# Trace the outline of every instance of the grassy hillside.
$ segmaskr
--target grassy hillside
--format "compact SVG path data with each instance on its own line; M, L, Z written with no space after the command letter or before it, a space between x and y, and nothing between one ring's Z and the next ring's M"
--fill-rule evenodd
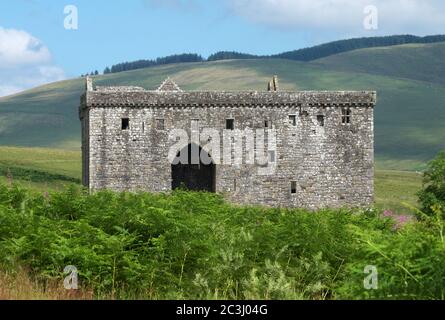
M445 65L444 61L445 53L445 42L433 44L411 44L396 46L371 48L352 51L316 60L312 63L331 69L350 72L358 72L370 74L384 75L398 78L402 78L445 84Z
M376 121L376 154L379 168L420 170L424 167L424 163L445 147L445 132L442 127L445 120L445 84L419 81L423 68L431 60L418 58L415 66L418 76L413 79L405 79L385 74L365 74L359 70L349 71L336 70L332 67L321 63L315 64L285 60L239 60L171 65L101 76L96 79L97 85L136 85L151 89L155 88L168 76L172 77L184 90L264 90L272 75L279 74L282 90L378 90L378 104L375 111ZM82 79L74 79L41 87L12 96L0 99L0 145L60 148L78 150L80 143L80 128L78 113L79 98L83 91L84 85ZM427 45L434 50L440 50L441 44Z
M162 57L152 60L140 60L120 63L104 69L104 74L115 73L169 64L178 63L198 62L240 59L284 59L307 62L328 57L333 55L360 49L380 47L386 47L407 44L425 44L436 43L445 41L445 35L438 35L421 37L410 35L396 35L392 36L356 38L336 41L301 49L281 53L268 56L264 56L242 53L234 51L220 51L211 55L206 59L197 54L179 54Z
M78 114L77 106L79 105L80 97L83 87L81 79L77 79L55 83L23 92L19 94L0 99L0 145L17 146L66 148L73 149L78 149L80 145L80 138Z

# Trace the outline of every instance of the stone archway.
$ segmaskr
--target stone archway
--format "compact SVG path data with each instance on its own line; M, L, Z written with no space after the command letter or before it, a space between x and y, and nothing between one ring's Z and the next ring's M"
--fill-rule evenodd
M172 190L183 188L192 191L197 191L216 192L216 182L215 184L216 167L212 159L211 164L205 164L201 161L202 157L199 160L199 164L192 164L192 151L199 155L202 153L210 159L211 157L206 151L194 144L190 144L178 153L177 157L179 158L182 152L187 152L188 156L188 160L185 164L180 162L172 165ZM195 152L199 149L199 153Z

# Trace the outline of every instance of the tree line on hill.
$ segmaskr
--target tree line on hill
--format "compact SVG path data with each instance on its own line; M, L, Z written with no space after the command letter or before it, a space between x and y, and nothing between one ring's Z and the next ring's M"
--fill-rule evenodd
M88 73L88 72L84 74L81 75L81 77L94 76L100 75L99 74L98 70L95 70L95 71Z
M337 54L355 50L376 47L382 47L418 43L427 44L425 43L445 42L445 35L441 35L421 37L410 35L399 35L395 36L373 37L352 39L346 40L341 40L303 49L295 50L271 56L275 58L287 59L301 61L311 61Z
M162 65L178 63L201 62L206 61L201 55L189 53L185 54L180 54L163 57L152 60L139 60L131 62L126 62L114 65L110 69L110 67L105 68L104 74L115 73L145 68Z
M307 62L337 54L355 50L376 47L392 46L406 44L421 43L425 44L428 43L445 42L445 35L438 35L421 37L410 35L398 35L394 36L374 37L367 37L336 41L316 46L282 53L273 55L257 55L242 53L234 51L221 51L211 55L206 59L200 55L195 53L188 53L172 55L151 60L140 60L129 62L120 63L110 67L106 67L103 73L106 74L115 73L170 64L226 60L239 59L286 59ZM97 71L81 76L94 75L99 75L98 71Z

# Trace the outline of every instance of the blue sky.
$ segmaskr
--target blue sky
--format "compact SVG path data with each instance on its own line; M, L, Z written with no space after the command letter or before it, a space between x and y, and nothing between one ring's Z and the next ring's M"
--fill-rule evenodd
M206 56L220 50L231 50L259 54L271 54L313 45L327 41L358 36L367 36L408 33L421 35L443 33L445 22L445 6L442 0L128 0L124 1L86 0L55 1L51 0L15 0L0 2L0 74L0 96L19 91L39 84L76 76L96 69L102 72L105 67L119 62L158 57L177 53L192 52ZM370 4L378 8L378 30L366 30L363 26L364 8ZM66 15L63 11L66 5L75 5L78 10L78 30L66 30L63 25Z
M134 0L120 1L93 0L95 1L80 0L67 2L39 0L31 1L20 0L0 3L0 22L3 27L25 30L40 40L50 49L56 63L63 66L68 75L76 75L96 68L102 71L105 66L124 61L145 58L150 58L184 52L196 52L206 56L219 50L235 50L259 53L273 53L285 50L291 50L307 43L300 31L290 30L285 32L250 23L244 19L232 15L222 1L198 1L183 5L163 4L156 2ZM79 12L79 29L75 31L64 29L63 21L65 17L63 11L65 4L75 4Z

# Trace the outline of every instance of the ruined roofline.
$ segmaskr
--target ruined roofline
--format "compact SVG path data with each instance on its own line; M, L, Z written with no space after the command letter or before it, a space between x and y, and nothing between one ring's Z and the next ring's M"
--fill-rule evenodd
M101 92L138 92L147 91L147 90L141 87L133 86L98 86L93 90L90 91Z
M303 90L299 91L285 90L276 91L260 90L203 90L171 91L167 91L151 90L140 87L134 86L98 86L90 92L97 93L107 93L109 94L122 92L125 93L146 93L162 95L176 95L174 96L182 95L190 93L207 94L267 94L269 93L274 95L278 95L282 93L286 94L315 93L335 94L350 93L364 93L362 94L376 93L376 91L368 90L361 91L353 90Z
M267 90L190 90L184 91L169 77L161 83L161 85L156 89L147 89L137 86L93 86L93 79L87 75L86 82L86 92L98 92L113 93L124 92L128 93L135 92L156 93L162 95L196 93L209 93L246 94L269 93L274 94L285 93L289 94L298 93L309 93L313 92L322 93L375 93L375 91L363 91L325 90L306 90L302 91L282 90L278 90L278 78L276 75L270 83L274 83L274 90L265 89ZM163 90L166 85L173 85L176 87L172 90Z
M329 105L374 106L376 103L376 92L372 91L310 91L288 92L246 91L240 92L216 91L163 92L151 91L138 91L106 92L92 91L86 93L85 102L87 106L120 106L124 107L141 106L222 106L230 105L237 106L243 106L250 105L254 106L275 105L304 105L308 106L315 105Z
M169 76L157 89L156 91L161 92L169 91L170 92L181 92L183 91Z
M99 86L94 88L91 78L87 77L86 84L86 93L83 98L83 104L86 106L119 106L123 107L146 106L236 106L295 105L303 105L307 106L316 105L340 105L363 106L374 106L376 103L376 91L273 91L213 91L209 90L205 91L198 90L192 91L185 91L181 90L174 81L169 78L166 79L157 90L147 90L141 87L129 86L103 87ZM277 84L276 76L274 78Z

